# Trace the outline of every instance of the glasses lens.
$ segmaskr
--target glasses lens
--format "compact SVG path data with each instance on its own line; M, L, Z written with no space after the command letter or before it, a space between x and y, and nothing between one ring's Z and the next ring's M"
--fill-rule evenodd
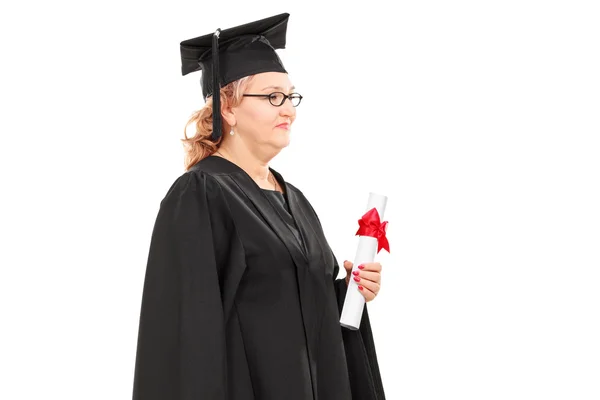
M294 107L298 106L300 104L302 97L300 94L294 93L290 95L290 99Z
M271 94L269 98L272 105L277 106L281 106L285 100L286 99L283 92L275 92Z

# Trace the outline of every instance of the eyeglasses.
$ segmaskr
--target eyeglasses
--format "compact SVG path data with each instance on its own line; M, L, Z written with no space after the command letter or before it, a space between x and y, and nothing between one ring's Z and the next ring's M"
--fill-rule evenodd
M282 92L275 92L268 94L243 94L243 96L248 97L261 97L268 98L272 105L278 107L283 105L285 101L289 98L293 106L293 107L297 107L300 103L303 97L299 93L294 93L287 95Z

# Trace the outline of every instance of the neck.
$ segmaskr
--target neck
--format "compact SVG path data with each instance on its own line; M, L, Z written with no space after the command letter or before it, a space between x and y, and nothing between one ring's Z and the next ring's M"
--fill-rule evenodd
M269 163L273 156L255 151L253 151L248 147L242 144L236 145L231 143L233 138L226 138L230 140L224 140L215 154L224 158L235 164L246 172L261 188L275 190L274 177L270 177L269 167Z

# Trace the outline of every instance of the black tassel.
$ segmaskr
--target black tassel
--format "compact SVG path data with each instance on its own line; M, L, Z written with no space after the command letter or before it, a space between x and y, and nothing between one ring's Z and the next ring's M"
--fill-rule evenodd
M220 138L221 134L221 124L220 101L219 57L219 45L218 40L221 30L217 29L213 35L212 44L213 72L213 124L212 139L215 143Z

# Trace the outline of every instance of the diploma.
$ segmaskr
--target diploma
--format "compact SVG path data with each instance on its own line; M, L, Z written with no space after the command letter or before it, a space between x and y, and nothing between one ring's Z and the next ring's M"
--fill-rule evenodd
M359 229L356 234L360 236L355 257L353 263L353 272L357 270L360 264L373 262L376 254L383 248L389 252L389 245L385 235L387 226L387 222L381 222L383 218L387 201L386 196L370 192L367 207L367 211L359 221ZM352 330L358 330L359 328L364 308L365 299L358 289L358 283L350 278L340 319L340 323L342 326Z

